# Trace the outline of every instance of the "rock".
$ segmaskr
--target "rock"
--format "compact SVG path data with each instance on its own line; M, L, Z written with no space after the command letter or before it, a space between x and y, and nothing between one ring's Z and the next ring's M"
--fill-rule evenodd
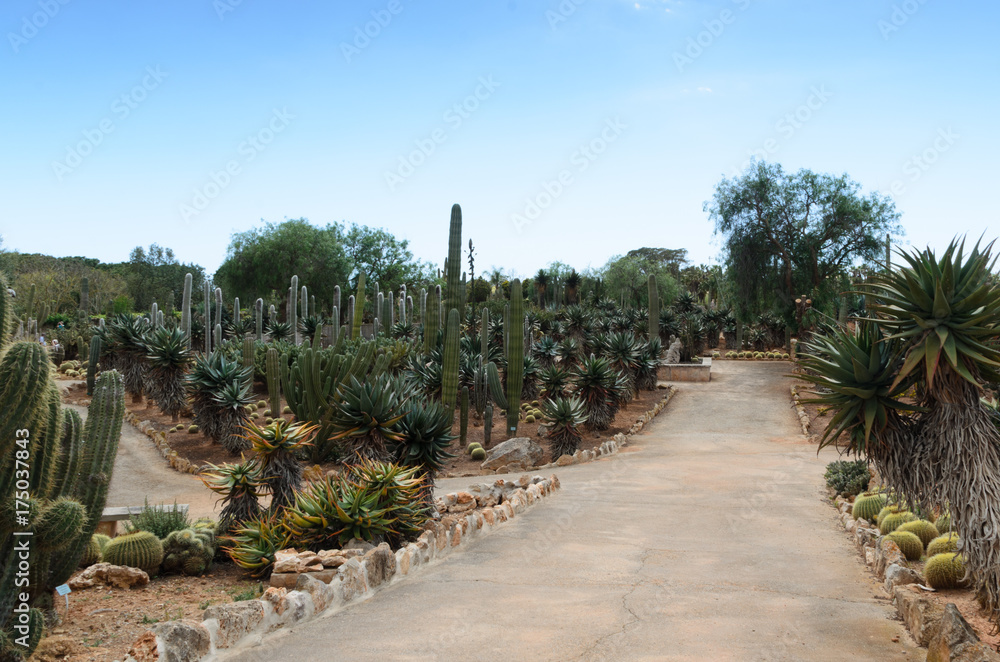
M362 564L357 558L352 558L338 569L338 575L341 579L343 583L343 595L346 603L366 593L368 588Z
M334 589L325 582L306 574L301 574L298 578L295 589L304 593L309 594L312 599L314 609L314 613L319 613L325 610L332 601L334 594Z
M287 588L275 587L269 587L264 592L261 598L261 600L269 603L276 608L288 592Z
M866 565L870 567L874 566L876 562L875 554L875 550L870 547L865 547L864 549Z
M922 647L927 647L944 611L938 606L917 587L912 585L898 586L894 591L895 600L899 613L914 639Z
M457 492L455 504L448 507L448 512L455 513L464 512L475 509L477 502L474 496L467 492Z
M469 491L475 496L476 502L478 508L486 508L491 507L499 503L503 496L502 489L496 486L483 483L470 486Z
M885 571L888 566L894 564L905 565L905 558L896 543L889 539L883 538L878 543L876 547L876 566L875 571L880 580L885 580Z
M885 588L891 594L896 586L911 584L922 584L922 578L919 573L909 568L893 563L886 568L885 575Z
M527 437L516 437L500 443L489 451L486 459L481 466L485 469L496 469L507 464L509 468L514 464L520 464L524 466L534 466L540 463L544 455L544 451L539 444Z
M365 555L364 564L366 571L368 583L371 588L379 586L387 582L392 578L396 571L396 558L394 554L390 549L388 543L381 543L377 548L372 550Z
M218 630L215 640L215 648L229 648L248 635L255 632L264 619L264 603L260 600L248 600L238 602L213 606L206 609L203 616L204 620L218 620Z
M138 662L153 662L159 660L159 656L158 647L155 634L151 631L145 631L127 652L128 659Z
M323 550L317 553L317 554L324 568L337 568L345 563L347 559L340 550Z
M302 572L302 565L296 550L292 549L283 549L275 552L275 559L272 572L277 573L297 573Z
M125 566L119 566L106 563L99 563L90 566L77 576L69 580L68 584L72 590L80 590L97 585L108 585L118 588L130 588L136 586L146 586L149 582L149 577L147 573L139 569Z
M937 628L928 647L927 662L993 662L1000 660L1000 656L987 645L982 643L954 604L948 603L945 607Z
M568 466L576 463L572 455L564 454L557 459L556 464L558 466Z
M403 577L409 573L412 555L411 551L408 547L397 550L396 555L396 563L397 573Z
M375 548L371 543L355 538L350 541L342 548L345 552L349 550L357 550L362 555Z
M682 347L682 344L679 339L675 339L670 345L667 351L664 363L669 364L676 364L680 363L680 355Z
M304 620L311 614L312 608L311 596L300 591L290 591L281 597L278 603L275 607L275 612L281 617L284 624L292 624L300 622Z
M269 581L269 586L273 588L282 589L294 589L300 573L295 572L283 573L272 572Z
M160 655L159 659L163 662L195 662L200 660L210 652L211 640L208 630L199 622L187 620L160 623L151 628L157 638Z

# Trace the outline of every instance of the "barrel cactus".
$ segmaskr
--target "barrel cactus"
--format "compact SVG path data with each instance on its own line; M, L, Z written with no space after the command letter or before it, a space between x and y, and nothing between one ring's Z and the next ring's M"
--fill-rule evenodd
M898 527L897 531L911 532L918 536L925 547L940 535L934 524L926 520L918 520L905 523Z
M935 526L941 534L952 531L952 519L949 512L945 512L935 520Z
M485 460L487 456L486 451L482 448L477 448L472 451L471 455L471 459L475 461L481 462Z
M957 552L960 538L957 533L949 532L934 539L927 545L926 551L928 558L939 554Z
M889 534L897 530L904 523L916 521L917 519L916 515L908 511L893 513L887 515L883 518L879 527L880 532L884 535Z
M114 538L109 542L104 551L104 561L111 564L138 568L152 575L157 572L162 561L164 550L161 541L152 533L145 531L136 531L136 532Z
M911 532L897 530L885 536L886 538L895 542L907 560L916 561L923 557L924 547L918 536Z
M877 518L878 514L886 505L886 495L879 493L863 493L856 498L852 510L852 517L855 519L864 519L870 522L874 522Z
M102 562L102 549L100 543L96 536L91 537L80 561L80 567L86 567Z
M163 540L163 571L168 572L175 572L195 576L203 574L210 566L215 553L215 537L213 529L197 527L172 532Z
M105 534L95 533L92 537L92 539L96 540L100 548L101 553L103 558L103 552L107 545L111 540L111 538Z
M961 555L954 553L941 553L930 557L925 565L924 572L925 579L928 585L935 589L952 589L961 586L965 577L965 566Z
M886 506L879 511L876 521L877 525L881 526L883 520L887 515L907 512L907 509L903 506L899 504L892 504Z

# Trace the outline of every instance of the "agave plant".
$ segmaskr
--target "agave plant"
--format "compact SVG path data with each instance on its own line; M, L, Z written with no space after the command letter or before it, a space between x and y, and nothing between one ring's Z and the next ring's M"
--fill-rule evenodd
M557 459L563 455L573 455L577 450L582 436L578 428L586 422L588 417L583 402L577 397L564 398L560 397L552 400L546 400L541 407L545 422L542 427L546 428L552 460Z
M539 339L533 346L532 351L536 360L541 368L546 368L552 365L558 355L558 344L554 337L546 335Z
M409 340L416 338L417 332L417 327L413 324L409 322L397 321L391 329L391 334L393 338Z
M187 376L187 385L192 398L194 421L204 433L214 440L222 443L232 452L236 453L247 448L246 441L238 437L239 428L250 418L245 408L252 400L249 392L253 367L244 368L240 362L226 359L220 351L208 357L199 356L195 361L191 371Z
M350 382L342 385L338 394L338 402L331 413L331 422L337 431L331 439L344 442L351 453L360 459L386 461L391 458L390 444L399 442L402 436L395 425L406 415L405 400L399 393L403 386L402 380L383 374L360 383L353 375Z
M680 333L679 338L682 344L681 351L681 362L691 362L694 357L699 355L704 349L705 340L706 336L705 329L701 321L700 316L696 313L689 313L682 316L680 320Z
M271 495L271 510L276 511L289 505L294 502L294 492L301 488L303 468L298 456L311 444L319 426L302 423L294 424L283 418L277 418L270 424L260 427L250 420L243 428L243 438L248 441L257 458L261 471L261 481Z
M677 314L682 315L688 314L694 312L698 309L698 300L691 292L685 291L678 294L673 303L672 307Z
M219 526L220 535L235 529L241 524L259 516L263 512L258 500L262 495L263 480L260 467L255 461L243 459L240 463L228 463L221 466L207 464L207 472L202 473L201 478L207 487L222 496L223 508L220 515Z
M188 345L188 341L184 331L179 328L157 327L149 336L146 343L147 351L146 359L149 366L149 392L163 414L170 415L174 423L178 422L180 412L186 404L187 395L184 382L186 371L193 359L193 355Z
M579 341L573 337L568 337L559 342L557 352L560 358L561 364L567 370L578 363L581 350Z
M107 367L117 369L122 375L126 392L130 394L134 404L143 402L146 386L148 365L147 360L146 335L150 327L149 323L144 318L127 314L118 314L105 326L109 342L107 346L113 355L113 359Z
M402 465L421 468L427 478L427 485L432 488L435 475L442 469L447 459L455 456L446 450L457 437L452 432L453 412L437 401L412 402L406 414L398 423L400 438L394 448L394 454L397 462Z
M539 386L538 375L539 371L538 362L526 353L523 358L523 372L522 399L531 400L537 398L539 391Z
M267 332L271 340L275 341L288 340L292 335L291 325L286 322L281 322L274 319L267 328Z
M443 381L443 367L440 347L435 349L430 354L423 356L415 355L410 357L408 370L412 380L419 385L425 395L434 398L439 398L441 393Z
M678 317L671 308L664 308L660 310L659 321L660 337L664 344L670 343L670 336L680 337L680 323Z
M283 522L274 513L257 515L242 522L234 528L231 534L220 539L223 547L234 563L249 571L253 577L260 578L270 575L275 559L275 553L292 545L291 535Z
M606 337L603 354L609 361L614 369L621 373L630 391L636 392L637 388L635 383L636 373L638 367L641 347L635 336L630 332L614 332Z
M550 366L539 371L538 378L541 388L540 395L544 397L552 399L561 397L566 394L570 381L570 372L558 366Z
M590 319L586 311L582 306L577 305L573 305L566 308L565 313L566 324L565 329L568 334L578 339L582 339L590 324Z
M641 344L639 356L635 374L635 384L637 389L646 390L656 390L658 380L658 371L663 351L661 342L659 337L655 337L647 342Z
M246 335L254 331L254 320L250 317L240 317L239 319L233 318L228 321L224 326L224 330L227 336L234 338L242 338Z
M318 315L310 315L299 320L299 328L302 333L304 338L312 339L315 335L318 329L321 329L326 320L323 317Z
M607 359L592 355L588 358L583 359L574 372L575 395L582 401L587 413L587 426L592 430L598 431L608 429L613 421L619 407L620 374L615 371Z

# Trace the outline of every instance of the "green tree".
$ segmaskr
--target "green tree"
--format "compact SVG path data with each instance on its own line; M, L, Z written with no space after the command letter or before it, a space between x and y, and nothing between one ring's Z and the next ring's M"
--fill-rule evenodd
M222 287L228 298L239 296L242 301L251 302L259 297L285 301L291 277L298 274L300 283L308 287L310 295L315 295L318 302L331 302L335 286L345 286L352 267L350 259L345 251L344 238L340 226L333 224L318 228L303 218L276 223L270 222L263 226L232 235L225 260L216 272L214 278L216 284Z
M409 240L399 239L384 229L352 224L344 235L344 248L355 273L364 272L369 283L378 283L383 292L397 291L402 284L412 285L425 284L433 279L430 265L414 259L413 253L408 248Z
M183 284L186 273L192 273L196 291L204 279L204 269L199 265L182 263L178 261L172 249L153 243L146 250L140 245L131 250L128 263L116 265L116 270L124 276L127 283L129 293L137 310L147 310L155 301L163 311L177 307L181 302Z
M704 209L715 224L715 232L723 237L723 248L737 312L745 321L766 310L778 311L789 321L792 317L795 298L805 292L815 301L836 295L845 273L855 264L883 260L885 235L900 235L899 215L891 199L876 193L865 196L860 193L861 185L844 175L817 174L804 169L792 174L785 173L780 165L757 161L741 175L720 182L711 201L705 203Z
M687 256L687 249L676 249L643 247L629 251L625 256L639 258L649 263L662 264L675 279L679 279L683 267L688 263Z
M648 276L653 275L656 280L660 301L673 301L678 291L677 281L671 272L670 265L652 255L641 256L637 255L613 256L601 271L600 291L594 290L598 296L609 296L617 300L623 296L626 305L641 306L648 306Z

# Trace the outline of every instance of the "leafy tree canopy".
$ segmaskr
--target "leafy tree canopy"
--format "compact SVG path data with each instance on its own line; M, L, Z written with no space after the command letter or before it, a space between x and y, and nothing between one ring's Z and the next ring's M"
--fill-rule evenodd
M611 258L600 272L602 282L598 296L607 296L619 301L623 297L626 305L644 306L648 305L648 276L652 274L656 279L660 302L671 301L677 296L678 286L669 263L662 260L652 253L636 255L632 253Z

